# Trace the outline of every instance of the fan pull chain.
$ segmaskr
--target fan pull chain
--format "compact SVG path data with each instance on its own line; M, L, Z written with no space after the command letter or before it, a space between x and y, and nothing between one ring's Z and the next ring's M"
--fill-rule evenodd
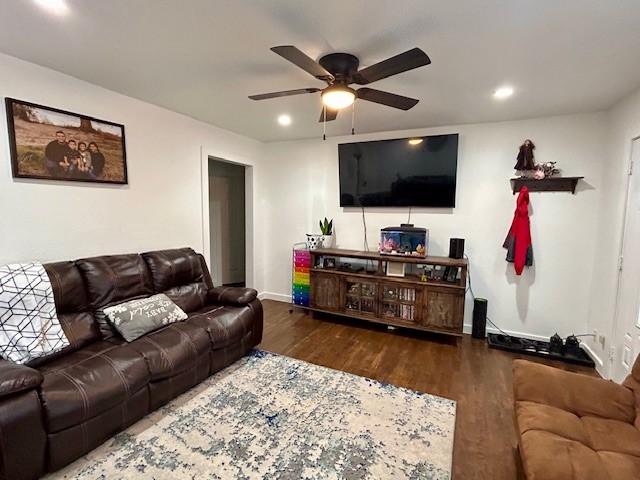
M355 135L355 127L354 129L355 121L355 100L354 103L352 105L352 125L351 134L354 135Z
M326 105L323 105L323 141L326 141Z

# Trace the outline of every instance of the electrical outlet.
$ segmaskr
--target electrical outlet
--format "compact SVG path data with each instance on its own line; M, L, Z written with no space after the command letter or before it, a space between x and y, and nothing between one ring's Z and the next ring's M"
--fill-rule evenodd
M599 333L598 329L593 329L593 335L594 343L599 346L603 351L605 347L605 337Z

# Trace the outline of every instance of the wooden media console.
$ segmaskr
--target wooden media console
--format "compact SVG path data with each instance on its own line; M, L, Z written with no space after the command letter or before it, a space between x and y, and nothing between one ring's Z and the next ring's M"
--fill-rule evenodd
M455 335L462 335L468 263L465 259L455 259L443 257L390 256L372 252L338 249L310 249L309 282L309 305L301 307L313 311L324 312L394 326ZM404 276L389 276L386 272L397 271L399 267L405 270Z

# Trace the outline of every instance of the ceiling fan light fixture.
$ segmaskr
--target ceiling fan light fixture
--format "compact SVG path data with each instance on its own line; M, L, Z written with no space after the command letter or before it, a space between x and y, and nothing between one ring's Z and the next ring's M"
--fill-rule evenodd
M340 85L341 86L331 86L325 89L322 93L322 99L323 103L328 109L335 110L339 110L348 107L354 103L356 95L355 90L348 87Z

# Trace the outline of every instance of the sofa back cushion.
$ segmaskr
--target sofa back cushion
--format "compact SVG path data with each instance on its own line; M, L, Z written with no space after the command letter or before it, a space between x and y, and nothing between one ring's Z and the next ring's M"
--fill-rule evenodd
M81 273L85 283L89 306L95 312L95 316L103 339L109 339L117 334L108 323L102 309L125 301L147 297L153 294L153 285L150 273L142 257L138 254L119 255L103 256L77 260L76 264Z
M164 293L185 312L189 313L203 308L206 303L207 293L209 289L208 282L208 272L202 265L200 257L192 248L181 248L177 249L148 252L142 254L151 274L155 293Z
M138 254L126 254L122 255L103 256L77 260L76 263L83 276L86 285L89 303L90 307L94 310L100 310L105 307L130 299L153 295L153 285L150 274L142 257Z
M89 307L85 286L80 272L72 261L44 264L43 266L50 280L53 292L56 309L57 317L70 344L62 350L51 355L38 358L28 363L29 366L36 366L58 357L77 350L101 338L99 327Z

